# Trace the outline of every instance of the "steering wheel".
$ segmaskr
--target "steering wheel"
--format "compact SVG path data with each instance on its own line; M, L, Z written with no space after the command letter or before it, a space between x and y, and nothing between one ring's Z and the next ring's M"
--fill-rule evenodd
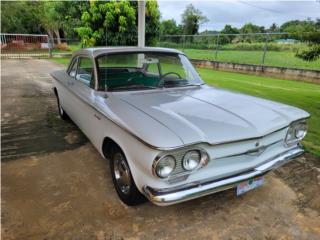
M163 78L171 74L173 74L179 77L179 79L183 79L182 78L178 73L174 72L169 72L167 73L166 73L160 77Z

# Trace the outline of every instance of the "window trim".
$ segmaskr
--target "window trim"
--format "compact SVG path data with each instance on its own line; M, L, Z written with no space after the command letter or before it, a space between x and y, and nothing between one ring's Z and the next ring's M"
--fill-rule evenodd
M75 63L76 65L76 72L77 74L78 66L78 56L75 56L71 61L67 70L67 74L70 75L68 76L75 79L76 75L76 73L74 77L71 76L70 73Z
M76 74L74 78L75 81L79 82L84 85L90 88L91 89L95 90L96 81L95 80L95 66L94 62L91 57L84 55L79 55L75 57L77 62L77 67ZM90 60L92 64L92 73L91 75L92 77L88 85L87 83L86 85L85 81L78 80L76 77L79 69L80 58L86 58Z
M97 76L97 91L109 92L108 87L108 85L106 89L101 89L99 88L101 79L100 78L98 71L100 67L99 66L99 58L103 57L107 57L111 55L134 54L152 54L152 53L156 54L160 54L175 55L175 56L182 55L186 56L185 54L177 53L166 52L160 51L154 50L156 51L142 51L136 50L138 51L129 51L113 52L103 53L99 54L94 57L94 61L96 66ZM162 70L160 65L160 69L159 69L162 75ZM201 77L200 79L202 80Z

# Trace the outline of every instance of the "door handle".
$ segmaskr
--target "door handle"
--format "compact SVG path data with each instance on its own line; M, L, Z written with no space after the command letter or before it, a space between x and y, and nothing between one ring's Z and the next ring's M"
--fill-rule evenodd
M73 86L75 84L73 82L69 81L67 83L68 86Z

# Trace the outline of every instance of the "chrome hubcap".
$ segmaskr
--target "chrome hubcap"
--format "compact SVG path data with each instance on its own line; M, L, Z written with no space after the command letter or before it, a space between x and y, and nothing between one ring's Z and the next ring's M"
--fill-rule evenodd
M131 177L129 168L124 158L124 156L120 153L116 153L114 156L114 173L116 181L117 184L122 193L127 194L130 192L131 184Z
M61 115L65 114L64 113L64 111L61 105L60 104L59 102L59 110Z

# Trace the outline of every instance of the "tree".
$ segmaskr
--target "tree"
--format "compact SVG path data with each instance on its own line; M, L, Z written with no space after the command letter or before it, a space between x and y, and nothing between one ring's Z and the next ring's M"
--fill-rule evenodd
M82 26L76 29L81 39L82 46L87 46L106 45L137 45L137 2L125 0L116 1L111 1L105 2L95 1L91 1L89 9L83 13L81 18ZM146 45L150 45L154 44L158 37L160 21L160 15L157 2L152 0L146 2Z
M61 43L60 34L61 32L65 36L72 38L76 37L75 29L81 25L81 15L82 11L88 9L90 5L88 1L77 2L67 1L46 1L42 2L38 2L38 6L41 10L38 17L41 25L46 29L48 34L51 38L56 37L58 43Z
M267 31L268 32L274 32L272 33L276 32L279 32L280 30L276 23L273 23Z
M242 36L242 40L246 42L258 42L266 40L264 39L266 38L262 35L255 35L252 33L263 33L265 32L265 28L262 26L255 25L251 23L248 23L246 24L240 28L240 33L245 34Z
M201 25L209 21L207 17L203 15L201 11L197 9L191 4L190 4L188 5L187 5L185 10L182 15L182 19L183 33L187 35L193 35L198 34L199 29Z
M146 24L146 29L145 33L146 43L149 46L155 46L157 42L159 36L160 28L160 12L158 6L158 4L156 0L150 1L150 0L146 2L146 20L145 18Z
M283 24L282 24L280 28L281 32L286 32L290 34L303 33L308 32L312 32L316 30L316 26L314 22L310 20L302 20L304 21L298 20L292 20L294 21L289 21Z
M308 44L308 48L303 50L296 53L296 56L306 61L314 61L320 58L320 30L316 30L316 31L304 34L299 38L302 41L307 43Z
M161 35L177 35L181 33L181 30L174 19L168 19L170 20L165 20L161 22L160 29Z
M42 27L39 23L38 12L39 14L38 2L33 2L17 1L13 2L1 1L1 31L5 33L18 33L33 34L37 34L44 33L44 29Z
M305 49L301 50L296 53L296 56L306 61L314 61L320 58L320 20L318 19L314 22L309 19L301 21L302 20L295 20L284 23L280 28L283 31L288 33L288 37L307 43L308 47Z
M233 27L230 25L225 25L225 26L221 31L220 33L223 34L239 34L239 30L237 28ZM220 45L221 44L224 44L231 43L234 38L235 40L236 36L237 35L222 35L219 40Z

